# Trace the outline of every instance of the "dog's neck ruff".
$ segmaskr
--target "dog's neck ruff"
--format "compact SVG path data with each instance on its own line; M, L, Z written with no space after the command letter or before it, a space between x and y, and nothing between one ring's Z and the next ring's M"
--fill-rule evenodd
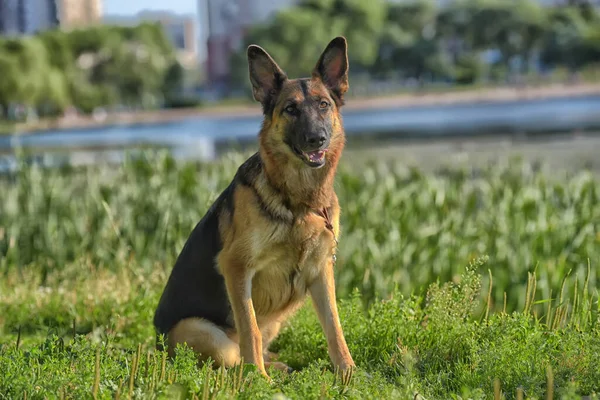
M298 166L296 160L286 153L276 152L274 153L268 150L266 145L262 145L259 151L265 177L268 183L279 193L291 210L298 211L305 209L319 209L330 205L333 194L333 183L335 172L337 168L337 156L330 152L328 160L323 167L316 169L305 166Z
M291 190L287 184L285 175L279 175L272 172L277 170L270 164L268 158L259 152L263 168L262 173L262 178L273 194L277 196L283 206L289 214L290 222L295 218L296 213L302 214L306 212L312 212L318 215L324 219L326 229L332 233L337 251L338 242L329 212L331 198L328 194L322 195L334 190L331 181L336 168L336 161L332 165L328 165L319 170L315 170L317 182L314 189L302 192ZM335 253L333 256L333 263L337 262ZM320 200L313 201L316 198Z

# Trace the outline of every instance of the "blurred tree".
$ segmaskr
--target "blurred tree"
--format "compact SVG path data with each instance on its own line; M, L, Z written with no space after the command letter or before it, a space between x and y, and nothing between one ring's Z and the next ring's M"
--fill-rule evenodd
M497 41L500 49L506 62L517 56L521 58L522 62L520 72L528 72L531 64L531 61L535 53L541 49L542 41L548 26L547 14L540 3L534 0L521 0L517 3L513 3L510 12L509 22L500 31L500 36Z
M17 101L21 98L24 85L24 81L17 58L5 51L0 50L0 109L1 107L0 117L5 116L11 104ZM0 41L0 49L3 49L3 43Z
M538 58L543 67L565 67L574 72L598 62L600 58L600 13L586 1L573 1L569 7L542 7L536 0L459 0L440 8L436 0L409 0L398 2L379 0L300 0L297 6L278 12L270 22L252 28L239 52L231 57L233 88L246 87L245 93L250 96L245 46L253 42L265 48L291 77L305 76L314 66L325 45L333 36L344 35L349 39L349 56L354 74L365 72L380 78L416 78L422 83L428 80L451 80L463 84L476 83L488 77L502 81L510 72L526 73ZM187 73L178 62L173 47L158 23L145 23L135 27L100 26L66 32L54 30L27 37L0 40L0 104L4 109L10 104L36 107L44 114L59 113L71 104L85 112L92 112L96 107L122 104L134 107L176 106L191 104L189 99L179 98Z
M110 86L99 87L91 83L85 74L81 71L78 71L72 75L68 81L68 89L74 105L76 108L85 113L90 113L94 111L94 109L102 105L112 104L116 104L118 100L118 95L117 91L112 85Z
M48 57L49 68L40 97L38 111L43 116L55 116L61 114L72 102L72 97L69 88L68 81L73 77L75 68L74 61L74 57L69 39L69 34L63 31L57 30L51 30L40 33L38 36L47 51Z
M304 0L296 7L278 12L270 23L252 27L241 50L231 58L232 78L234 84L248 87L246 49L249 44L255 43L266 49L291 77L303 76L314 67L319 56L329 41L335 36L344 35L352 44L348 51L354 70L364 70L372 66L377 57L379 39L384 26L387 4L382 0L372 0L368 1L358 0L325 0L321 1L311 0Z
M71 101L65 74L61 71L55 68L50 68L45 79L38 101L38 113L42 116L56 116L62 114Z
M457 84L474 84L482 80L485 71L485 67L478 54L473 52L469 53L463 54L458 57L454 71L454 77Z
M161 102L163 94L165 75L175 59L174 51L159 23L145 23L135 27L96 27L80 31L73 39L77 56L77 67L92 86L80 90L77 96L85 105L86 110L100 106L109 106L120 103L130 106L142 105L146 107L151 107ZM107 31L110 35L103 35ZM75 91L80 89L74 86Z
M123 40L123 28L106 25L102 25L89 28L72 30L67 34L72 52L76 58L86 53L96 53L100 52L104 49L117 47Z
M48 53L48 60L51 66L56 68L62 71L66 71L73 68L73 63L74 57L68 33L60 30L49 30L39 34L39 38L45 46Z
M474 5L472 1L461 1L459 2L453 2L448 6L440 10L436 18L436 28L438 38L452 45L453 58L456 58L460 52L473 50L477 47L479 43L477 35L477 29L473 29L476 21L481 21L487 17L489 21L489 12Z
M151 51L161 54L165 61L164 66L170 65L175 59L175 50L172 44L166 35L162 27L159 23L149 22L144 22L132 28L121 28L123 39L129 41L143 43L148 46Z
M300 7L312 10L316 13L316 17L320 19L327 29L330 37L344 34L353 45L348 51L348 56L355 65L365 68L371 67L377 56L378 42L385 25L388 3L382 0L327 0L323 1L311 0L305 0L300 3ZM323 37L320 42L331 40L327 37Z
M572 71L579 69L589 62L598 60L594 57L593 44L585 37L593 37L593 31L600 21L590 26L580 11L577 7L565 7L551 10L549 15L550 27L544 38L544 45L541 54L542 61L552 67L565 66Z
M164 96L165 105L170 106L177 103L182 98L183 84L185 77L185 73L184 69L179 62L175 61L171 65L167 70L162 85L162 92Z
M449 64L445 53L442 49L442 44L437 38L437 13L433 2L426 0L407 2L389 5L386 24L381 36L377 60L372 70L381 76L391 72L406 77L411 77L421 80L426 73L434 77L447 78L451 73Z
M13 102L32 107L36 106L38 100L42 94L45 83L45 77L48 72L49 67L46 49L40 39L36 37L23 37L25 38L5 40L2 52L6 52L9 57L13 57L17 63L19 71L17 75L21 81L19 85L20 89L13 95ZM2 79L5 79L5 74L2 72Z
M101 106L109 106L122 103L132 106L154 106L161 103L164 95L180 89L182 77L177 70L178 66L173 47L159 23L145 23L135 27L98 26L66 32L55 30L47 31L34 36L0 40L0 74L2 78L0 85L0 103L5 109L8 104L18 104L36 108L44 115L54 115L61 112L71 103L84 112L90 112Z
M584 43L589 49L592 53L590 58L594 60L598 63L600 63L600 24L595 24L592 26L588 27L584 36Z
M255 43L266 49L269 53L290 77L297 77L306 75L307 71L311 71L315 65L323 46L331 39L325 22L314 9L307 8L298 8L277 13L272 23L254 27L250 32L241 50L232 57L231 65L232 73L232 81L249 89L248 72L248 66L246 56L247 45ZM298 32L304 32L300 36ZM247 89L245 93L251 93Z
M548 24L548 20L545 9L535 0L467 0L455 3L441 12L438 18L440 38L454 41L452 57L458 68L465 68L459 65L459 59L470 60L467 64L471 64L478 58L473 55L465 55L469 52L479 53L491 50L500 50L501 58L498 62L508 69L515 58L519 57L522 62L521 66L523 73L527 71L535 55L540 51Z

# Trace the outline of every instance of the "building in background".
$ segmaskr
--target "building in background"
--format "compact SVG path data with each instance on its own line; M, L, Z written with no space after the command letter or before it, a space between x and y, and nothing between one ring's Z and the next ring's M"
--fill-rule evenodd
M27 0L24 7L26 26L25 33L35 33L37 32L55 28L59 25L59 19L57 7L58 7L57 1L53 0Z
M104 23L118 25L133 26L145 21L156 22L161 24L167 37L168 37L175 48L179 63L185 68L190 69L195 69L198 65L198 48L197 25L196 17L193 15L179 15L164 11L143 11L134 16L106 15L103 19Z
M227 84L230 74L229 61L232 54L240 49L244 41L245 36L251 26L268 20L277 11L294 5L298 0L199 0L198 6L199 14L207 23L205 34L207 49L206 71L208 80L211 84Z
M196 67L198 64L197 25L195 16L180 16L175 18L170 18L160 21L167 35L175 47L177 53L178 61L185 67L189 69Z
M0 0L0 33L9 35L30 34L58 27L66 29L89 26L97 23L101 20L103 5L101 0Z
M31 5L29 0L0 0L0 33L7 35L15 35L32 32L34 29L29 21L30 17L28 13Z
M61 28L66 29L74 29L94 25L101 22L103 11L103 5L102 0L56 0L57 8L57 13Z
M20 33L23 29L22 18L22 14L19 12L21 7L22 0L0 0L0 33L8 35Z

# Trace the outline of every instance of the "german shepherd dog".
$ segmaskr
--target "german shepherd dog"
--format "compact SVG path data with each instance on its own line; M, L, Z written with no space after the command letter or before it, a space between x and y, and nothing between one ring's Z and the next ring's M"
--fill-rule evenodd
M337 37L330 42L321 55L309 78L289 79L267 52L255 44L246 48L254 100L262 104L263 120L259 136L259 150L239 167L231 183L220 195L191 233L175 263L153 318L158 335L164 333L169 355L173 356L176 345L186 343L198 356L199 363L211 358L216 366L230 367L242 362L254 364L266 378L270 379L265 369L274 368L290 371L286 364L275 362L267 347L277 335L283 322L299 308L309 293L328 343L328 352L335 369L343 373L353 369L354 363L345 340L338 314L334 282L335 251L339 232L340 207L333 185L338 162L345 144L345 135L340 112L348 85L347 43L345 37Z

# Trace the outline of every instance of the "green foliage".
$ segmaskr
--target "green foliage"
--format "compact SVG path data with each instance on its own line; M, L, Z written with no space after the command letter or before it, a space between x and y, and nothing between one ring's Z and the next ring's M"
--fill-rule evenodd
M593 52L594 43L598 43L593 40L587 41L588 35L600 21L597 15L594 19L596 23L589 23L577 8L571 7L554 10L550 15L551 27L546 34L546 41L547 45L543 50L542 55L542 59L546 62L552 65L563 65L573 70L575 70L588 63L595 60Z
M459 57L456 62L455 75L456 82L460 84L474 84L481 81L482 77L484 73L485 67L480 59L478 59L477 55L472 54L468 54Z
M48 52L49 64L53 67L63 71L68 69L73 68L74 56L73 49L70 43L71 38L69 33L59 30L48 30L50 31L45 31L39 34L39 38L44 44Z
M467 0L452 2L443 7L431 0L415 0L398 2L329 0L325 1L305 0L295 7L279 12L270 23L252 28L244 44L257 43L264 47L294 76L304 75L311 69L323 46L335 35L345 35L349 41L349 56L353 71L370 73L377 77L414 78L424 81L450 80L460 84L472 84L486 79L503 80L507 72L529 74L538 54L546 65L553 67L567 66L573 70L579 70L595 62L598 58L599 41L597 31L600 24L600 14L595 8L574 6L560 7L543 6L537 0ZM244 45L241 51L233 57L231 62L235 84L247 85L247 72ZM482 52L497 49L501 54L499 63L486 75L480 60ZM522 61L519 66L512 63L516 60Z
M173 363L155 349L152 316L174 260L192 228L227 184L247 154L230 154L213 164L176 163L167 153L147 153L129 158L120 166L50 169L23 165L17 174L0 177L0 398L31 398L107 398L124 397L191 398L415 398L416 392L425 398L493 398L495 378L507 398L514 398L519 388L527 398L544 398L549 384L560 398L598 397L600 377L596 359L600 349L600 320L597 288L600 283L597 262L600 250L600 188L595 178L583 172L558 181L522 162L480 170L452 169L429 175L388 162L370 162L358 171L343 167L336 183L343 212L336 284L340 301L340 317L358 369L348 384L334 378L328 358L326 341L309 301L283 331L271 349L280 353L280 359L299 370L289 377L273 370L274 384L269 386L250 366L226 371L196 367L190 350L182 347Z
M367 162L357 173L342 166L337 179L337 190L343 210L341 223L343 228L338 258L342 266L336 275L341 296L349 295L352 288L357 287L368 302L378 295L387 296L396 285L405 295L438 279L446 281L455 278L465 261L482 254L490 254L496 280L492 296L494 307L501 309L505 290L509 296L509 309L521 309L527 303L524 294L528 271L537 268L541 280L538 289L546 299L560 290L561 280L570 271L582 282L589 259L595 260L600 253L600 186L594 176L584 171L558 183L528 164L493 165L481 170L450 169L434 175L424 175L419 170L406 168L396 162ZM244 157L234 154L215 164L177 164L168 154L148 155L133 158L117 168L51 170L35 166L23 168L14 179L0 181L0 228L0 271L33 269L58 271L73 262L114 269L116 258L138 255L138 263L150 269L158 262L171 265L189 232L233 176ZM600 285L600 275L591 275L593 285Z
M17 64L18 72L11 68L7 72L17 73L15 77L8 76L6 77L9 82L15 80L20 81L18 85L11 84L7 85L17 90L13 93L6 93L6 100L8 105L14 100L25 106L34 106L37 102L45 85L44 79L47 63L47 52L42 42L37 37L27 37L22 39L9 39L0 44L0 54L4 54L13 60ZM4 80L4 70L2 73Z
M0 70L3 76L0 80L0 106L5 113L8 109L8 107L14 99L20 97L23 90L24 81L21 78L21 73L17 59L14 55L0 52ZM0 46L2 46L2 42L0 42Z
M267 50L282 67L283 65L290 78L303 76L314 68L318 58L329 41L336 36L344 34L353 44L348 50L351 65L358 69L367 67L373 64L377 55L377 46L374 46L384 25L385 13L385 2L381 0L372 0L368 2L361 0L339 0L317 1L308 0L300 2L299 6L279 11L270 23L253 27L245 40L247 44L256 43ZM231 58L232 75L236 84L249 86L247 77L246 46L242 46L242 50Z
M197 107L200 103L196 97L183 95L181 93L183 89L183 84L186 79L186 72L182 66L177 62L173 62L167 70L163 82L164 104L164 108L180 108Z
M50 68L47 73L42 90L40 92L38 103L39 110L42 115L60 115L66 108L69 105L70 99L66 77L58 68Z
M166 95L174 97L181 86L182 76L173 73L173 69L180 68L171 45L159 24L145 23L135 27L100 26L67 32L59 31L46 31L35 36L0 41L0 68L3 78L0 84L0 106L6 109L11 105L23 105L36 108L42 115L59 115L71 104L87 114L98 107L120 104L136 107L154 108L162 104Z

